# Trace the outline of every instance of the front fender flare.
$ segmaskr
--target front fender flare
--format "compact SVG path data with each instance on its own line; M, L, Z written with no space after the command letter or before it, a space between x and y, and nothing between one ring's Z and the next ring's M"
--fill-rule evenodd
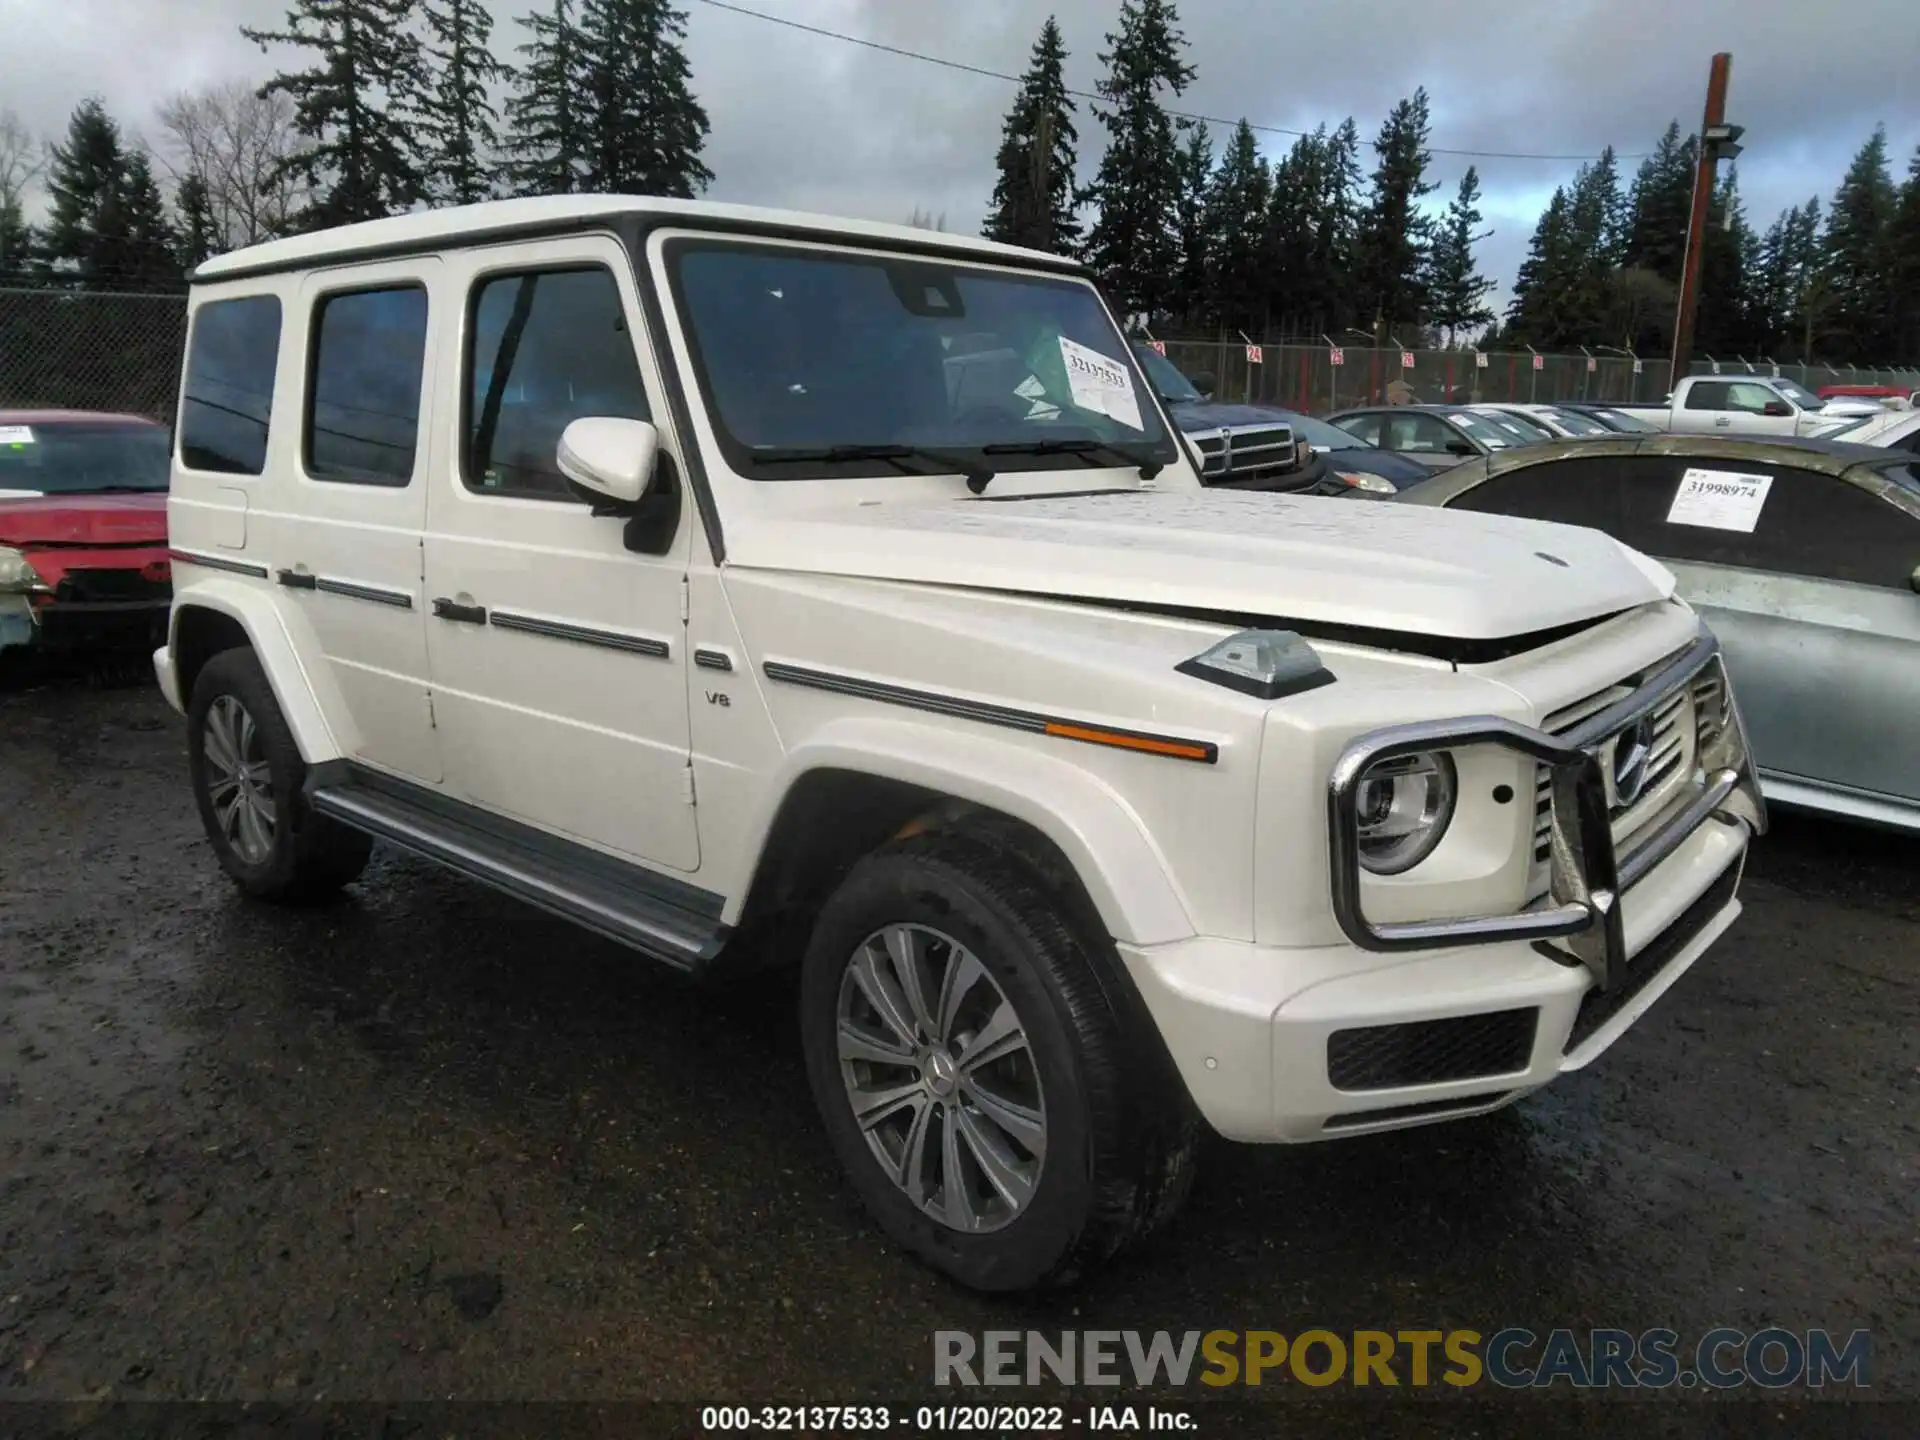
M783 765L767 787L763 804L748 832L751 859L730 892L726 922L737 923L784 799L801 777L821 769L844 770L905 783L1010 815L1048 836L1072 866L1111 936L1127 943L1149 946L1195 935L1191 910L1162 854L1127 800L1098 777L1060 757L985 735L921 726L905 720L867 716L835 720L787 751Z
M343 757L357 750L357 736L343 731L351 722L330 723L328 715L346 717L348 713L324 661L318 640L302 617L290 616L273 599L240 580L211 577L176 595L170 616L168 650L175 659L177 674L179 629L183 614L196 607L221 613L241 625L269 681L301 756L310 765ZM191 703L191 695L180 696L183 705Z

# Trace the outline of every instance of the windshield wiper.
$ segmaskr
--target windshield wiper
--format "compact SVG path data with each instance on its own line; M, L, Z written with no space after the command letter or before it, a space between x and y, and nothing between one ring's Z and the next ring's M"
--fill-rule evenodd
M951 472L963 474L974 493L979 494L993 477L993 472L982 464L940 449L895 443L875 443L791 448L753 447L749 454L756 464L777 464L873 460L893 462L903 473L926 474ZM919 461L935 467L931 470L910 470L902 461Z
M982 453L988 455L1070 455L1082 458L1090 464L1110 463L1115 457L1123 464L1137 466L1142 480L1151 480L1164 468L1163 464L1138 447L1093 439L1049 439L1030 441L993 443L982 446ZM973 488L976 495L986 488L983 484Z

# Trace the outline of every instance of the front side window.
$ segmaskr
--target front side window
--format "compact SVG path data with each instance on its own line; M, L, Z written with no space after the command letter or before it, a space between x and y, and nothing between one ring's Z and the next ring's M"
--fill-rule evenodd
M1345 417L1337 422L1338 426L1368 445L1377 446L1382 445L1383 418L1377 412Z
M318 300L314 314L305 442L305 468L313 479L404 488L413 477L418 437L428 313L427 292L417 285L332 293Z
M256 476L264 472L281 328L281 303L276 296L264 295L212 301L199 306L194 314L182 386L179 445L180 463L193 470Z
M1205 398L1195 385L1168 359L1150 346L1136 344L1134 352L1147 377L1161 397L1169 403L1201 403Z
M156 424L61 422L2 427L7 433L0 435L0 489L52 494L96 493L118 491L164 491L169 487L169 433Z
M1729 387L1729 408L1745 413L1763 414L1768 404L1778 402L1780 397L1763 386L1737 383Z
M951 473L955 460L996 472L1174 462L1179 452L1161 422L1134 357L1092 288L1074 281L907 256L874 256L729 242L682 240L668 245L671 287L689 333L698 378L723 452L735 472L763 481L897 473Z
M586 417L650 419L637 356L616 280L606 267L592 266L495 274L480 281L472 292L466 349L463 481L472 491L523 498L581 502L557 467L557 452L562 433L573 420Z
M1455 437L1448 428L1430 416L1418 413L1392 416L1388 423L1387 448L1402 452L1420 454L1447 454L1447 444Z

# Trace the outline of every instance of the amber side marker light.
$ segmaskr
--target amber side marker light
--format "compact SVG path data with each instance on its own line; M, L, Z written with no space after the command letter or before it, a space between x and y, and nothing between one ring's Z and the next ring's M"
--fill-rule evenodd
M1212 764L1217 758L1217 747L1211 744L1167 739L1051 721L1046 724L1044 733L1054 737Z

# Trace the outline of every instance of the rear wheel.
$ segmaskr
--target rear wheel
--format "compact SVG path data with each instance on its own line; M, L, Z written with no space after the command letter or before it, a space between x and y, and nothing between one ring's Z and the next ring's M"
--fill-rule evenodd
M956 1280L980 1290L1012 1290L1069 1283L1144 1236L1178 1209L1190 1185L1198 1123L1150 1025L1130 998L1109 944L1080 935L1053 894L1024 863L980 837L931 834L893 845L863 860L823 908L803 965L802 1024L810 1083L836 1152L867 1207L895 1240Z
M307 770L255 654L249 649L231 649L211 658L196 679L188 713L190 772L203 823L221 865L242 890L261 899L310 901L335 891L358 876L370 857L371 839L309 809L301 791Z

